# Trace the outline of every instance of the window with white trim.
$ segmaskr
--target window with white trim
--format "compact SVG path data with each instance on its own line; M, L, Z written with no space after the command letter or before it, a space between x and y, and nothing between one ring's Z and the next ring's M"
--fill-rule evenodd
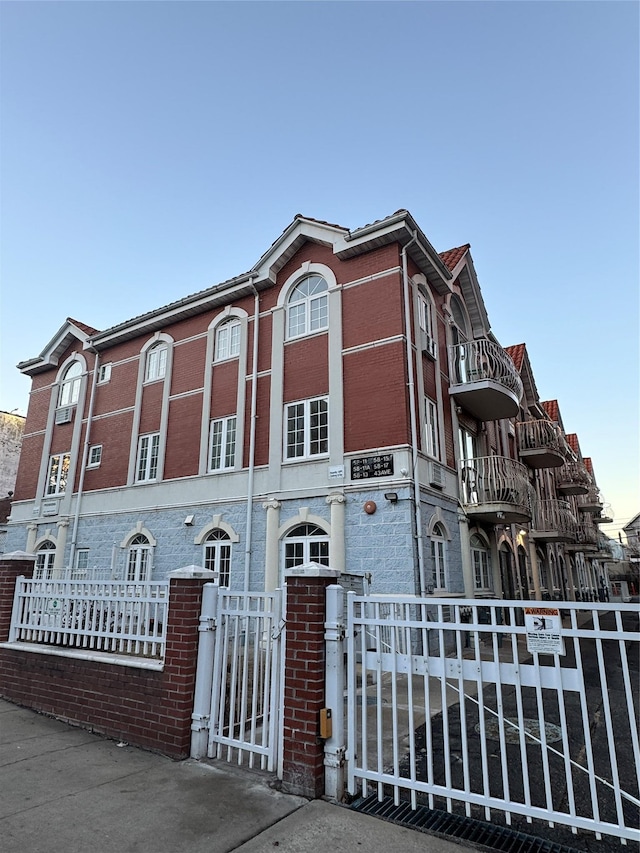
M89 557L89 549L80 549L76 551L75 560L75 566L72 573L72 580L78 580L86 578L87 574Z
M437 403L426 396L425 401L425 452L429 455L435 458L439 458L438 423L438 416Z
M102 445L95 445L90 447L88 460L87 467L97 467L101 464L102 450Z
M80 390L82 369L82 365L77 361L73 361L64 372L60 389L59 401L58 406L61 407L73 405L78 401Z
M55 558L56 547L54 542L47 540L38 547L34 568L34 579L39 580L46 580L52 578Z
M166 343L159 343L147 351L146 355L145 378L145 382L155 381L164 378L166 373L166 369L168 352L168 347Z
M471 559L474 576L474 586L476 590L488 590L492 588L492 577L490 551L485 541L477 534L471 534L470 541Z
M236 438L236 415L228 417L212 420L210 426L209 449L209 472L233 468L235 464Z
M100 365L98 373L98 384L102 384L106 383L110 381L111 375L112 364L110 363Z
M442 590L447 588L447 545L446 532L440 523L436 523L431 534L432 577L434 590Z
M325 566L329 566L329 536L318 525L306 523L293 528L286 536L284 542L284 568L290 568L312 562Z
M45 495L63 495L66 491L71 458L70 453L63 453L50 456L48 471Z
M239 319L231 319L219 325L216 332L215 349L215 361L223 360L239 356L240 351L241 325Z
M286 460L295 459L305 459L328 454L328 398L318 398L285 405L285 456Z
M136 582L150 580L151 564L151 546L147 537L142 534L137 534L130 542L127 553L127 559L126 580Z
M160 437L159 433L145 435L140 437L138 443L138 450L136 468L136 481L141 482L155 480L157 476Z
M217 574L218 585L222 587L230 587L231 541L227 533L217 528L209 533L204 543L204 568Z
M428 334L432 340L435 338L434 330L435 326L434 321L434 306L430 299L421 294L419 296L419 327Z
M302 336L328 328L328 284L322 276L315 274L306 277L296 285L289 297L287 303L287 335L289 339Z

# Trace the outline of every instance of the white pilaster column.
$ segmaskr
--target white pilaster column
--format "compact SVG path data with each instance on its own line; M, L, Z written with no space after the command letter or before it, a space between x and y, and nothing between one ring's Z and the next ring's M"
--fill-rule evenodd
M30 554L34 553L36 539L37 537L37 524L29 524L27 528L27 540L25 548L26 552Z
M278 555L278 550L279 510L281 505L279 501L272 499L263 503L263 508L267 511L266 528L265 571L265 590L270 591L275 590L278 586Z
M531 564L534 587L535 600L542 600L540 577L536 548L534 542L530 540L529 543L529 553Z
M327 496L326 501L330 506L331 531L330 544L330 566L343 572L346 568L345 547L345 511L346 499L344 495L339 493L335 493Z
M56 570L63 568L67 537L69 525L69 520L65 519L58 522L57 528L58 527L56 547L53 570L54 568L54 576L56 576Z

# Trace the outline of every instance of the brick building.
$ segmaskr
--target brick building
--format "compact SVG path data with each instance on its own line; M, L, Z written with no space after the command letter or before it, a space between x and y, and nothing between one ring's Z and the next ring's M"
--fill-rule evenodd
M312 560L341 570L370 572L373 592L526 597L581 594L576 552L570 565L564 547L578 543L578 509L558 504L555 467L573 465L597 496L595 481L565 437L562 423L539 401L524 344L505 351L492 334L468 244L438 255L407 210L352 231L298 215L249 272L101 332L69 318L38 356L17 366L33 381L6 547L37 554L36 571L53 575L66 571L130 579L159 578L178 567L197 563L218 572L220 582L238 589L274 588L282 582L282 569ZM561 572L551 572L551 555L568 562ZM551 540L535 525L556 524ZM600 513L597 506L584 515L591 521ZM566 521L568 541L557 534Z

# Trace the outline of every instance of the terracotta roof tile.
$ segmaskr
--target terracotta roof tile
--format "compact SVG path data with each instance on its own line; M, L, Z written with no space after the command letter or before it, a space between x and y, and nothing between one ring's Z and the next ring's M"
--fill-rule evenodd
M577 434L574 433L570 434L566 434L566 438L567 442L573 451L577 454L579 453L579 445L578 438Z
M517 370L520 371L522 368L524 357L526 350L526 344L519 344L516 345L505 347L505 350L513 361Z
M584 456L583 461L587 470L591 475L592 476L594 476L594 472L593 468L592 459L589 457L585 457Z
M72 323L87 334L90 335L97 333L100 330L98 330L72 318L68 317L66 322Z
M469 242L459 247L455 248L439 253L440 258L448 269L452 270L456 267L460 260L470 247Z
M541 404L551 419L559 423L560 418L559 413L559 406L557 400L551 400L549 401L545 401Z

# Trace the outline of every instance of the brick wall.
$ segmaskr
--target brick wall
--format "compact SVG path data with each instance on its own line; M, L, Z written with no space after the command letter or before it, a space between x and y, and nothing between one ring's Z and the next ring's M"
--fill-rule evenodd
M165 663L162 671L43 653L28 652L0 646L0 694L3 698L89 729L178 759L188 757L190 749L191 723L197 654L198 630L202 589L206 578L171 578L170 585ZM31 576L33 561L23 564L0 559L0 642L7 641L16 576L20 574Z

